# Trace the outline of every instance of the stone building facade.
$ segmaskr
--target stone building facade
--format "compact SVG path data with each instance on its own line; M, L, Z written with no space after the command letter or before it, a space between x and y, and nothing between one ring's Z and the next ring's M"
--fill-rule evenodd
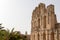
M54 5L51 4L46 7L44 3L40 3L33 11L32 15L31 26L31 36L30 40L60 40L59 36L60 38L60 23L57 22L56 14L55 13L54 9Z

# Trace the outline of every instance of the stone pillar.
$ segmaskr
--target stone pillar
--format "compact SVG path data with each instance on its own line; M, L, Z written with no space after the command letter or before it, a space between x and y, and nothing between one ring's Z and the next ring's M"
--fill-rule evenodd
M60 32L59 34L59 40L60 40Z
M35 39L33 40L38 40L38 32L35 32Z
M49 32L50 31L46 30L46 40L49 40Z
M54 33L51 29L49 32L49 40L54 40Z
M41 40L46 40L46 38L45 31L43 29L41 35Z
M41 40L43 40L43 32L41 35Z
M41 40L41 32L39 32L39 40Z
M57 29L54 34L54 40L59 40L59 35Z
M60 40L60 28L58 28L59 32L59 40ZM59 24L59 26L60 26L60 25Z
M43 36L43 40L46 40L46 35L44 30Z
M38 40L41 40L39 39L40 35L38 31L38 35L36 36L38 36Z
M34 36L32 32L31 36L31 40L34 40Z
M42 30L40 30L40 40L43 40L43 37Z
M57 40L59 40L59 32L57 28Z

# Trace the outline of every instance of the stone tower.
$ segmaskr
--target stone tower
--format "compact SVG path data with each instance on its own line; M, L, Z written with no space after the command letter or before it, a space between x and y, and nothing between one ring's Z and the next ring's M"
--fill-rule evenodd
M60 40L59 36L60 38L60 23L57 23L56 15L54 11L54 5L51 4L46 7L44 3L41 3L37 6L39 7L37 7L33 10L31 24L31 40Z

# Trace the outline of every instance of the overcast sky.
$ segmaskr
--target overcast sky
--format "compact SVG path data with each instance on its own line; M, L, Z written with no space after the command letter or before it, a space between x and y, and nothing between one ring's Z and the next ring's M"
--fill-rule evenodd
M57 16L58 22L60 22L60 13L59 15L60 11L60 0L0 0L0 24L1 22L3 27L4 25L5 29L7 29L12 30L10 29L15 28L16 31L19 31L24 34L26 30L27 31L29 35L30 33L31 29L30 31L31 27L31 17L33 9L35 9L36 5L37 7L40 2L41 4L41 2L46 4L46 6L50 4L54 4L55 6L55 13Z

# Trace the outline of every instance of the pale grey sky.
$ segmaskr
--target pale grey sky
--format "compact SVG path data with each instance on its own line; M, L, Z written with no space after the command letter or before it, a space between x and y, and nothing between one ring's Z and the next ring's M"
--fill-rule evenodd
M46 6L50 4L54 4L55 6L55 13L57 16L58 22L60 22L60 13L59 15L60 11L60 0L0 0L0 24L1 22L3 26L7 29L7 27L10 31L12 28L15 28L15 30L20 31L22 31L20 32L24 34L26 30L27 31L29 35L30 33L31 29L30 31L31 25L31 17L33 9L37 6L38 6L39 2L40 4L41 2L46 4Z

